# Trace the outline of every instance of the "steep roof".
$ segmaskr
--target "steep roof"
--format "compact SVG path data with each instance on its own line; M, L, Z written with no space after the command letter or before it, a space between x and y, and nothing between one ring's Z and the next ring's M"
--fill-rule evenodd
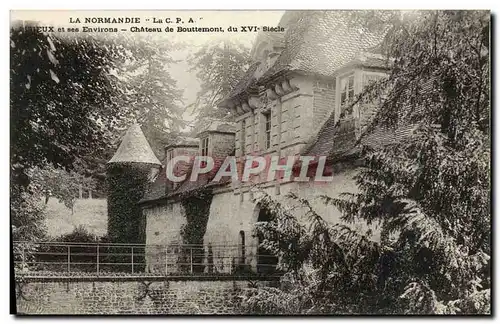
M316 156L326 156L330 161L347 157L360 151L362 147L369 147L375 149L382 148L388 145L399 143L411 137L416 127L414 124L401 125L394 129L378 127L364 133L357 140L355 132L355 123L354 119L346 119L335 122L333 114L324 124L313 141L303 149L303 155Z
M330 77L334 75L336 70L350 62L355 62L359 53L366 50L371 50L381 43L384 33L374 34L351 21L350 16L351 11L331 10L327 11L286 11L278 25L285 28L285 33L259 33L254 46L252 53L256 50L259 40L265 39L283 48L273 65L261 76L256 79L255 74L261 63L257 62L251 65L245 74L226 99L233 98L264 83L274 76L286 71L296 71ZM386 62L372 57L357 63L377 67L384 67Z
M366 67L379 69L386 70L390 68L390 61L386 58L379 54L376 54L372 52L364 51L355 56L354 58L344 65L342 67L343 69L347 67L352 67L357 66Z
M286 11L282 16L278 24L279 27L282 27L286 30L283 32L268 32L260 31L257 35L253 44L250 54L256 60L255 54L260 47L262 43L266 43L272 48L281 48L285 46L285 35L290 25L294 21L295 17L301 14L301 11Z
M173 190L167 193L167 185L168 181L165 170L165 166L162 166L160 173L154 182L149 187L140 203L143 204L162 200L168 198L172 198L184 194L195 192L196 190L229 184L231 181L231 177L222 177L220 181L215 181L213 180L222 163L222 161L216 159L214 168L211 172L204 174L200 174L195 181L191 181L190 178L192 168L192 164L187 165L186 179L182 182Z
M235 97L243 92L247 89L252 87L256 82L255 76L255 72L260 65L261 64L260 62L256 62L251 65L245 74L235 86L228 96L227 97L227 98L231 98Z
M160 162L153 152L140 127L138 124L133 124L127 131L117 151L108 163L143 163L161 165Z
M181 147L196 147L199 145L199 141L197 138L185 136L177 136L174 141L173 141L164 147L166 148Z
M378 149L388 145L396 144L409 139L412 137L417 127L417 123L400 123L393 128L382 127L381 125L370 125L373 121L376 115L372 114L367 121L367 124L371 126L366 129L357 140L354 131L355 127L353 119L341 119L335 123L335 115L332 113L316 135L303 150L303 153L309 155L324 155L331 159L347 156L358 151L364 146ZM433 91L435 79L433 77L422 82L421 87L421 94L426 93L430 93ZM400 106L400 112L411 110L416 111L423 109L423 106L412 106L407 103Z
M231 122L224 121L215 119L207 119L205 125L199 130L198 135L205 132L212 132L231 133L235 133L236 131L236 124Z
M295 11L286 11L281 18L278 24L281 27L285 28L285 32L266 32L260 31L255 40L251 50L251 56L255 58L256 52L262 42L268 43L270 47L277 48L284 48L286 44L285 38L286 32L290 27L305 11ZM233 98L244 92L245 90L253 88L256 85L257 81L254 74L261 64L261 62L256 62L249 66L247 71L227 97L227 98Z
M314 141L309 146L304 149L305 154L313 156L326 156L328 157L344 153L353 148L355 144L355 129L354 120L342 120L337 123L336 124L332 114L331 118L328 119L318 133Z
M290 18L289 27L285 36L285 47L273 66L260 78L258 82L264 82L275 74L284 70L305 72L328 76L334 75L336 70L353 59L357 53L377 45L382 41L383 34L374 34L351 21L349 11L334 10L336 11L303 11Z

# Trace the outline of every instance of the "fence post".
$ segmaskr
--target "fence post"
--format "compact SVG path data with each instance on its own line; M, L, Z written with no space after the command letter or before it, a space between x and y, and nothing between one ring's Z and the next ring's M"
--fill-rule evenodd
M134 248L132 245L131 250L131 270L133 274L134 272Z
M190 251L190 272L192 275L193 271L193 249L191 246Z
M97 254L96 252L97 258L97 274L99 274L100 268L99 260L100 258L99 252L100 254L99 247L99 243L97 243Z
M71 258L70 250L71 246L69 245L68 244L67 263L67 270L69 273L71 269L70 266L70 256Z

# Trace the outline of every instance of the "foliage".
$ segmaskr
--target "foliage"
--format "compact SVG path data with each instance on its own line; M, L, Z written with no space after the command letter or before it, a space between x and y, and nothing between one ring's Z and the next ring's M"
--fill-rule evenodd
M46 230L44 221L45 217L45 206L42 194L37 190L36 185L31 184L25 189L20 186L14 185L10 185L10 204L11 218L12 240L15 241L35 241L46 236ZM32 175L29 172L27 176Z
M186 223L181 229L181 233L183 244L195 246L190 248L182 248L180 259L182 263L189 263L191 262L200 264L203 263L204 256L203 239L205 234L208 221L213 194L210 189L201 188L193 193L193 192L188 193L185 197L182 197L181 204L185 211ZM204 265L197 265L192 267L194 272L203 272ZM191 259L191 252L194 255Z
M45 206L41 195L34 195L29 193L29 191L22 190L19 186L11 186L10 191L11 197L10 201L11 215L11 241L17 241L30 242L42 239L46 236L46 227L44 222L45 216ZM29 262L33 261L34 256L33 254L36 250L38 246L25 244L13 244L14 262L22 262L16 264L16 271L20 270L24 271L28 269ZM28 190L32 190L32 185L29 185Z
M409 271L406 279L405 293L401 295L410 305L410 312L441 312L440 303L444 303L454 311L455 303L476 295L478 291L489 288L488 262L490 253L490 174L489 23L489 14L484 11L438 11L414 13L394 23L386 37L384 52L394 59L389 77L363 93L368 97L385 95L371 128L394 127L410 124L417 126L411 139L376 152L366 152L366 167L355 179L361 192L355 195L345 195L343 199L330 200L344 212L345 220L353 220L357 217L370 221L377 220L383 222L387 234L398 234L393 247L398 253L406 253ZM421 307L427 302L427 309Z
M168 53L173 50L179 49L180 45L163 40L161 42L150 37L132 38L128 39L127 47L132 52L131 59L121 66L119 71L127 85L127 95L122 106L133 107L130 118L141 124L145 135L157 156L162 156L165 145L185 126L182 117L183 110L182 103L183 92L177 88L176 80L171 77L168 69L170 65L176 63Z
M391 69L387 79L373 85L373 89L367 89L362 95L367 102L383 95L378 116L371 127L381 125L390 126L411 122L429 125L440 125L440 131L447 136L450 142L466 145L463 141L468 136L476 137L475 130L487 135L489 131L490 88L489 77L489 13L485 11L427 11L422 12L412 12L405 15L394 12L391 23L381 25L389 30L380 49L390 61Z
M78 197L79 193L79 189L92 190L94 189L94 181L90 178L86 178L74 171L67 171L63 169L57 169L50 165L47 165L43 168L34 168L31 180L33 184L37 186L39 191L43 193L45 197L45 203L47 203L50 197L54 197L64 204L68 208L73 209L74 203Z
M20 184L27 184L19 174L30 167L43 166L46 162L53 163L55 167L71 168L77 157L93 152L106 138L107 133L116 123L116 117L119 113L119 108L115 100L117 92L122 88L116 78L109 77L116 65L116 60L122 51L119 46L113 43L105 44L90 35L67 39L51 34L42 34L33 29L11 28L11 71L10 75L11 139L11 162Z
M76 227L75 227L73 231L71 233L65 234L55 238L54 241L61 242L87 243L95 243L99 241L100 239L88 231L84 225L80 225Z
M142 211L138 203L142 198L147 185L150 169L149 165L130 163L108 164L108 233L110 241L114 243L145 243L145 230L142 218Z
M38 202L41 194L36 186L30 185L30 179L36 172L35 168L43 168L50 163L56 168L72 169L80 157L96 152L106 141L109 131L116 123L116 116L120 114L115 98L121 88L120 83L109 75L116 65L116 60L121 54L121 48L113 43L104 43L91 36L83 35L79 38L64 38L54 34L43 34L31 28L12 27L11 30L10 63L11 181L11 216L13 224L27 224L38 214L29 209L30 201ZM33 224L33 234L37 225ZM33 238L38 235L29 235Z
M42 33L19 23L12 23L10 40L11 192L11 218L16 230L36 219L41 222L41 217L33 215L31 200L37 204L39 197L50 191L68 206L72 206L72 194L77 178L87 183L90 177L101 193L105 175L105 163L110 159L123 132L136 119L141 121L145 129L153 131L146 133L154 142L165 137L165 126L162 119L178 116L178 99L180 94L165 69L170 61L166 52L171 43L160 46L152 40L125 39L121 36L100 35L85 33L70 36L58 33ZM151 69L143 69L148 63ZM169 126L175 130L173 121ZM30 185L34 179L38 184Z
M225 98L234 88L245 73L250 63L249 49L239 43L226 41L215 41L209 42L204 45L188 59L192 71L197 71L197 76L201 83L201 88L197 95L196 101L191 107L193 111L198 112L197 123L201 126L206 118L222 118L227 117L227 112L218 110L216 106L218 102Z
M489 27L488 12L468 11L425 11L406 14L395 12L383 27L388 31L382 50L390 59L391 68L388 77L367 87L352 105L380 101L373 122L359 140L379 129L411 129L413 133L404 140L377 150L366 148L363 157L364 165L354 179L359 189L358 193L343 194L339 197L321 197L324 203L335 205L341 212L343 224L330 225L317 215L309 201L291 196L303 208L308 219L307 226L300 223L279 203L269 198L263 198L275 216L273 221L257 226L267 239L264 243L280 257L280 265L297 283L290 288L259 292L246 305L251 310L271 311L262 307L264 301L270 301L274 308L288 311L283 304L272 301L289 300L300 313L358 313L463 314L490 313L490 257L491 251L490 172ZM357 233L348 226L359 221L381 225L381 241L370 240L370 233Z
M357 313L390 312L388 309L378 309L383 302L380 296L374 296L372 290L376 289L375 275L378 257L381 253L380 247L372 240L369 232L361 234L342 224L329 224L317 213L308 200L303 199L291 193L286 196L286 200L277 200L262 192L258 201L261 207L266 209L273 217L270 222L257 222L256 231L264 236L261 245L279 258L278 269L287 272L282 280L283 289L258 289L255 295L244 298L244 310L251 312L268 312L287 313L292 309L292 313L312 314L317 313ZM274 305L271 309L261 307L264 301ZM357 293L363 291L364 299ZM279 308L288 304L291 307Z

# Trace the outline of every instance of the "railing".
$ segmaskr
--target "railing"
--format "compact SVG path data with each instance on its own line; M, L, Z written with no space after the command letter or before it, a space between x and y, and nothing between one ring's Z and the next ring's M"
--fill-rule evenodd
M154 245L134 244L104 243L38 242L14 242L14 262L17 269L23 269L36 272L42 271L71 273L78 272L100 274L116 272L138 274L144 273L158 275L167 275L226 274L237 274L274 273L276 269L277 258L255 246L246 246L226 244L193 245L185 244Z

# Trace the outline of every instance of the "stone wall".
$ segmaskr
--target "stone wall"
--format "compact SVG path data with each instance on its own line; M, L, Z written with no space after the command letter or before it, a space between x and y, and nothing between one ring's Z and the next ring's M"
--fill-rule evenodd
M234 150L235 146L235 135L226 133L212 133L212 150L211 155L214 159L219 158L223 159L227 156L232 154Z
M257 260L256 258L258 241L254 236L254 226L258 219L259 208L248 187L235 187L234 190L227 188L220 192L215 192L210 208L210 212L204 239L206 258L208 251L208 246L211 245L214 271L221 273L229 273L234 265L238 265L242 259L242 234L245 239L245 264L250 265L255 272ZM286 199L287 192L293 192L300 197L308 199L313 207L319 215L332 224L341 222L341 213L336 207L326 204L319 198L320 194L332 197L337 197L344 192L356 193L357 188L353 178L357 172L356 167L337 165L334 170L332 182L318 183L313 181L303 182L292 182L280 185L280 196L275 196L275 186L271 185L263 188L264 191L282 201L285 205L295 203ZM147 220L148 236L147 244L169 244L180 239L180 230L185 221L179 202L170 202L167 206L159 207L157 214L148 214ZM160 272L164 272L164 250L156 251L151 250L147 257L148 269L153 269L152 263L157 262ZM370 228L373 233L372 239L379 240L379 228L375 225L370 226L360 221L355 224L347 224L363 233ZM305 210L296 209L298 218L305 214ZM309 220L303 219L304 224Z
M240 232L244 232L246 248L245 250L246 264L251 265L253 270L255 270L257 248L258 242L254 235L254 227L258 219L259 209L254 195L247 191L241 192L237 190L215 194L213 198L210 210L210 214L204 239L204 244L233 246L233 248L218 252L214 249L214 261L221 272L227 271L235 261L239 260L241 253L241 239ZM280 196L275 196L275 186L269 186L262 189L286 205L297 204L285 198L288 192L293 192L300 197L308 199L314 210L328 222L332 224L341 223L341 213L337 208L331 205L327 205L319 198L322 194L331 197L339 197L340 193L349 192L354 193L358 190L353 178L358 171L354 168L350 167L333 173L333 181L323 183L307 182L289 182L280 186ZM355 224L346 224L362 233L370 228L373 234L372 239L378 241L380 230L376 224L369 226L364 222L360 221ZM299 220L305 224L309 221L304 217L305 210L297 209L296 213ZM227 254L231 254L233 258L229 258Z
M262 104L253 112L246 113L238 117L238 125L235 138L236 156L253 153L264 154L275 153L278 147L279 132L281 132L281 145L283 154L292 155L297 154L313 133L318 130L318 125L314 125L313 114L314 116L313 105L313 83L310 77L301 76L297 74L292 77L290 84L299 89L281 97L281 117L278 113L279 108L278 100L268 100L266 105ZM265 114L271 114L271 147L265 150ZM244 133L245 139L245 151L242 150L242 137ZM245 130L243 134L242 130L243 125L242 121L245 121Z
M186 219L184 209L179 202L172 202L168 204L156 205L143 209L143 214L146 221L146 272L165 273L165 259L166 255L165 246L174 246L182 243L181 230L186 223ZM169 264L175 264L176 259L175 252L169 251ZM169 271L176 272L177 268L170 268Z
M16 289L17 303L17 314L172 314L240 314L239 306L240 297L255 283L245 280L219 280L215 281L203 280L171 281L158 281L148 282L136 278L132 281L128 281L117 279L105 281L80 281L74 280L63 282L50 281L46 282L27 282L17 285ZM268 285L271 283L262 281L257 285Z

